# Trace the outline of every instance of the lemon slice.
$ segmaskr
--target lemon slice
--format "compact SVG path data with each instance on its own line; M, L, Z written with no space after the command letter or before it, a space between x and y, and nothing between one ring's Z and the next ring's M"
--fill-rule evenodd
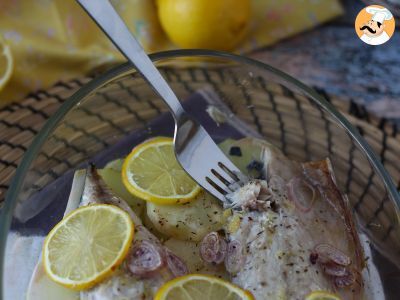
M173 142L171 138L162 137L158 137L147 141L135 147L125 160L122 169L122 177L125 187L134 195L148 201L159 204L171 204L184 203L194 199L201 189L185 172L176 160L173 148Z
M4 87L10 78L12 74L13 68L13 60L10 48L0 36L0 90Z
M50 232L45 240L43 250L43 258L44 268L50 279L64 286L77 290L82 290L91 287L104 279L108 276L120 265L127 254L133 238L134 226L130 217L125 211L115 206L103 204L96 204L79 208L68 215L55 226Z
M342 300L338 296L329 292L320 290L318 291L314 291L309 294L305 297L305 300Z
M190 299L195 300L213 300L217 299L232 300L251 300L255 299L251 293L236 286L228 282L213 276L196 274L190 274L188 275L176 278L164 284L156 293L154 300Z

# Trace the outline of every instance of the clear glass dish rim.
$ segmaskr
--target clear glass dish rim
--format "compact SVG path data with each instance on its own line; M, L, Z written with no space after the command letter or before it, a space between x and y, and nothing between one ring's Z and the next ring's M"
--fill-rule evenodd
M67 99L60 107L47 121L39 132L34 138L23 157L12 180L9 188L6 193L5 201L0 214L0 299L3 295L3 281L5 248L12 217L12 213L15 207L19 193L28 170L41 147L66 114L80 101L90 93L95 90L100 86L112 80L122 74L134 69L134 66L127 62L113 68L91 80L83 86ZM295 86L305 94L311 98L336 120L341 125L360 147L370 162L374 170L381 177L390 197L394 200L397 211L400 207L400 196L390 176L381 163L377 156L369 145L348 120L331 104L311 88L287 74L269 65L248 57L220 51L197 49L183 49L159 52L149 55L153 61L158 61L171 58L196 57L224 58L241 64L254 66L263 70L271 73Z

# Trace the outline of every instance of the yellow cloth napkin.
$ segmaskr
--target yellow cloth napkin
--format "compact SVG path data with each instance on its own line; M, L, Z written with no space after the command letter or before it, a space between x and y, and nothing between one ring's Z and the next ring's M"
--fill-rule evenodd
M11 1L0 1L0 33L11 47L15 63L12 77L0 94L0 106L23 97L28 93L40 89L47 88L57 81L70 79L87 73L98 67L108 63L125 61L124 59L74 0L15 0ZM253 12L250 32L237 51L243 53L265 46L315 26L341 14L342 10L339 0L252 0L252 8ZM151 0L112 0L113 4L145 48L149 53L177 47L169 42L162 30L158 21L155 3Z

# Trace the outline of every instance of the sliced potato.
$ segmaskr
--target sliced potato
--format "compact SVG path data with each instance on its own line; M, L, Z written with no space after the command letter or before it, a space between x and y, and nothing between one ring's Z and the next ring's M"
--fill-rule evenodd
M186 264L190 273L207 274L216 276L222 278L228 279L228 275L223 264L217 266L210 264L205 263L201 258L199 252L199 243L179 240L172 238L168 240L163 244L167 247L184 261Z
M157 229L149 218L147 214L148 213L144 213L142 218L143 224L150 232L156 236L159 240L164 241L169 239L169 237L157 230Z
M122 170L123 159L118 159L108 163L104 168L99 170L99 173L107 185L112 189L115 194L125 200L131 206L134 211L138 216L142 216L145 206L145 202L139 198L136 197L130 194L125 187L122 181L121 168Z
M197 242L201 240L207 233L221 229L223 224L223 210L218 200L202 190L196 197L197 198L188 203L177 205L160 205L149 202L147 202L147 214L156 229L161 233L173 238Z

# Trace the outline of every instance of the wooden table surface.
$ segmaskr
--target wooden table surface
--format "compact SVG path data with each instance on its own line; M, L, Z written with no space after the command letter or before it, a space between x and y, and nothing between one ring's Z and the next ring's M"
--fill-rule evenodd
M343 3L346 15L329 23L281 42L274 46L259 50L251 56L287 72L307 84L318 88L322 88L329 93L347 98L366 105L367 109L379 116L391 119L400 125L400 19L396 18L397 25L395 34L386 44L378 46L371 46L364 43L357 37L354 28L354 20L359 11L367 5L358 0L347 0Z

